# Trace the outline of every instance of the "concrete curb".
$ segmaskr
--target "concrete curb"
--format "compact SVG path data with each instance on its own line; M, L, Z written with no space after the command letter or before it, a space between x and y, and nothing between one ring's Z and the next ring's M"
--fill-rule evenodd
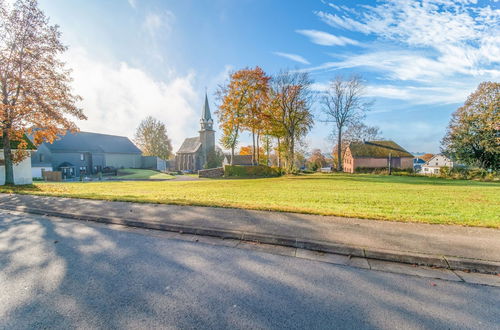
M185 225L135 220L123 218L75 214L6 204L0 204L0 209L42 215L110 224L115 224L146 229L176 232L184 234L190 234L215 237L226 239L234 239L303 249L351 256L395 262L450 269L455 270L470 271L488 274L500 274L500 262L451 256L424 254L408 251L386 250L366 247L352 246L323 241L317 241L285 236L230 230L222 228L207 228Z

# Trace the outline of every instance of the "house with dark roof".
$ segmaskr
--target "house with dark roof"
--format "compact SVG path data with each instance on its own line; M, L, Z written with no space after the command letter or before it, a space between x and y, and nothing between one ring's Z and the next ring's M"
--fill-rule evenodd
M234 155L233 160L233 165L250 166L254 165L252 161L252 155ZM231 163L231 155L227 153L224 157L223 161L223 165L230 165Z
M32 184L31 165L31 153L36 150L36 146L24 135L23 141L27 145L22 149L29 151L28 157L18 163L13 165L14 184L19 185L28 184ZM5 185L5 163L3 145L3 140L0 136L0 185ZM12 140L10 145L12 152L16 152L21 141L16 140Z
M186 138L177 152L175 160L175 167L177 171L195 172L204 168L207 163L207 158L209 154L215 152L215 132L213 129L213 122L210 111L207 95L205 95L205 101L200 122L201 128L197 137Z
M32 167L44 167L49 163L53 170L62 172L63 178L73 177L83 175L100 173L105 168L142 168L142 162L141 152L127 137L87 132L79 132L73 133L69 132L52 143L42 143L32 157Z
M393 169L412 169L414 156L399 145L393 141L386 140L388 141L374 141L352 142L347 149L343 161L343 168L344 172L353 173L358 169L365 168L373 169L378 168L389 168L389 166Z

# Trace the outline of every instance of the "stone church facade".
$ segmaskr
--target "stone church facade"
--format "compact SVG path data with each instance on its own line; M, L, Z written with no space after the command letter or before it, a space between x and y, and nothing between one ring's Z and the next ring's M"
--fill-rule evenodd
M186 138L178 151L176 152L175 165L176 170L181 171L195 172L204 168L209 154L215 152L215 132L213 129L213 119L212 121L207 95L205 95L205 101L200 122L201 128L197 137Z

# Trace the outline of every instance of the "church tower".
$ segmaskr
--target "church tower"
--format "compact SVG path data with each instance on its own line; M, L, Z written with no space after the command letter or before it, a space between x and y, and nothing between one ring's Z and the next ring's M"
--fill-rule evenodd
M199 132L200 136L200 140L202 147L202 166L206 165L207 159L207 155L211 152L215 152L215 132L213 129L213 121L211 117L211 114L209 106L207 94L205 94L205 102L202 111L202 116L200 122L201 126L201 130Z

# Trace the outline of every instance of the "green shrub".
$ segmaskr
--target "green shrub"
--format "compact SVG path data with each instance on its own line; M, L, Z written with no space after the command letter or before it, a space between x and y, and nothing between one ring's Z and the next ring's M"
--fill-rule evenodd
M276 167L271 167L264 165L249 166L233 165L225 165L224 168L224 177L240 177L244 178L257 177L276 177L282 175L281 169Z
M500 173L479 168L473 168L457 167L453 168L447 167L441 167L440 170L439 176L443 178L457 179L468 180L491 181L500 181Z

